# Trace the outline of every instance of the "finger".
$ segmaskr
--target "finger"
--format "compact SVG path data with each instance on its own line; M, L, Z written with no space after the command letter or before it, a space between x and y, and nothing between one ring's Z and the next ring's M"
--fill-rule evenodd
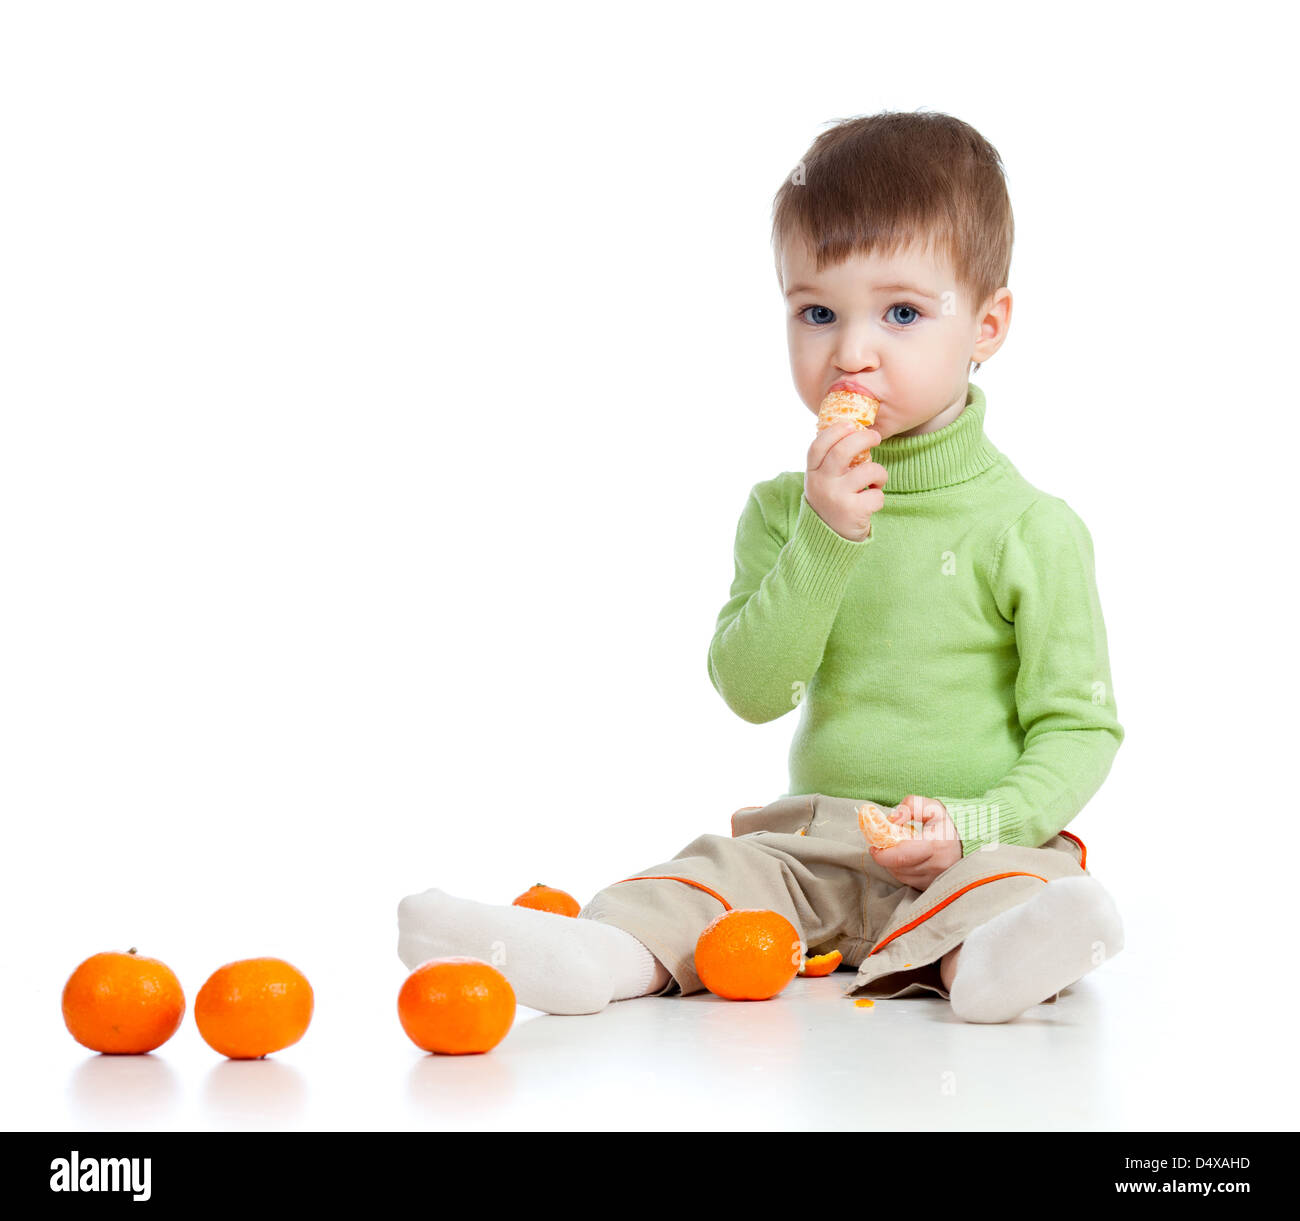
M924 835L926 824L926 811L928 799L922 795L912 794L905 798L912 822L922 824L918 835Z
M929 822L938 817L942 817L942 808L940 804L922 795L913 794L904 799L912 818L924 824Z
M914 795L908 795L902 799L891 813L890 818L895 822L908 821L914 816L914 808L913 803L916 799Z
M889 476L887 470L879 462L867 461L854 470L854 477L850 484L857 492L870 487L882 488Z
M850 470L853 461L858 455L880 444L881 436L873 429L859 429L852 427L850 431L833 443L829 452L827 470L840 476Z
M852 420L841 420L828 428L818 431L809 449L807 459L807 469L811 471L821 467L829 451L836 443L857 429Z
M916 839L903 841L882 851L891 854L886 866L892 869L909 868L929 859L933 852L933 846Z
M854 501L855 511L859 510L863 512L869 517L883 510L885 493L880 488L870 487L863 491L852 494L861 499ZM866 526L865 518L861 525Z
M951 820L943 804L935 799L919 798L921 820L925 829L933 829L941 833L951 826Z
M937 816L930 818L923 822L920 835L923 839L933 841L941 841L953 839L957 836L956 828L949 819Z

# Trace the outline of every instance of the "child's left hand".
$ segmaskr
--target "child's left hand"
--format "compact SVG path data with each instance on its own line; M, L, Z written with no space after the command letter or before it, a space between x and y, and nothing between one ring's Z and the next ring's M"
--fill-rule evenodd
M944 805L939 800L908 794L888 817L895 823L905 823L919 819L923 827L914 840L883 849L869 848L873 858L901 883L919 890L925 890L932 881L963 856L961 840Z

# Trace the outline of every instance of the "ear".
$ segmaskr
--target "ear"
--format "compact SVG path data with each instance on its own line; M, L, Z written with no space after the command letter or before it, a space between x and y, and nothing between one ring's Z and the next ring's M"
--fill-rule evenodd
M977 329L976 342L972 350L971 359L979 364L985 362L996 353L1005 341L1010 325L1013 301L1009 288L1001 287L980 307L976 321Z

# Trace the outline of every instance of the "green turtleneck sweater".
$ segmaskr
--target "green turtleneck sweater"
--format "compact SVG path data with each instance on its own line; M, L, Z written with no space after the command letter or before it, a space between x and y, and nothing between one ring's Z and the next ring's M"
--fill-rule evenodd
M894 806L909 792L943 801L969 854L991 843L1040 846L1068 824L1101 786L1125 733L1117 718L1090 534L1067 502L1032 487L984 435L984 393L971 383L965 408L953 422L930 434L886 438L871 454L889 472L883 509L873 516L869 538L849 542L826 525L803 496L804 472L787 471L752 487L736 531L734 579L708 651L709 677L730 708L750 723L768 722L799 706L801 716L789 750L789 796L818 792Z

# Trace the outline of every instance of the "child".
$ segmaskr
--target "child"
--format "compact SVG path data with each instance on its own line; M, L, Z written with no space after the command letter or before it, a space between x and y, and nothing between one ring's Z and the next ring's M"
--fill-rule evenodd
M431 957L464 953L496 963L523 1004L553 1013L596 1013L613 999L701 991L692 956L699 933L726 907L775 909L793 923L808 954L838 950L857 976L844 994L886 997L935 992L968 1022L1004 1022L1055 995L1123 947L1122 923L1110 896L1086 870L1086 846L1064 828L1103 783L1121 741L1088 529L1065 502L1030 485L984 434L986 396L967 378L1001 347L1010 328L1013 217L998 153L972 127L943 113L884 113L845 121L821 134L775 197L773 239L795 387L811 413L835 384L847 380L881 403L872 430L841 423L814 436L803 472L789 471L753 486L738 523L734 581L708 651L709 678L731 709L761 724L801 707L789 755L790 790L769 805L736 810L729 837L705 833L669 860L605 887L575 918L457 898L435 888L399 904L399 954L408 969ZM897 822L918 822L917 838L883 850L867 848L855 811L870 800Z

